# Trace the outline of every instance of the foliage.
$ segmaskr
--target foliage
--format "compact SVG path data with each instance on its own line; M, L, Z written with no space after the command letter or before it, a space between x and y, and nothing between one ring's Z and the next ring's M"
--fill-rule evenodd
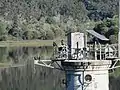
M57 37L64 37L65 33L69 31L70 29L73 31L80 31L84 32L84 30L88 29L92 29L97 22L95 22L93 21L103 20L109 17L110 18L117 14L118 14L118 0L23 0L11 1L1 0L0 3L0 16L4 18L4 20L10 27L5 30L3 30L6 28L2 28L3 31L0 32L2 34L1 36L2 40L8 39L6 40L13 39L13 38L18 40L27 39L53 39ZM116 22L112 22L115 20L106 20L108 21L104 21L104 24L96 25L95 30L101 31L101 33L106 34L107 37L112 34L109 34L114 31L115 34L118 32L113 30L117 30L117 27L115 27L116 23L115 25ZM45 27L44 24L48 24L49 25L49 29L48 27L44 28ZM4 27L4 25L2 25L0 26ZM109 31L107 34L106 32L109 30ZM3 34L4 32L5 31L5 35ZM89 22L89 26L88 24ZM99 28L100 26L100 30Z
M47 17L46 22L47 23L51 24L55 24L55 22L53 18L51 17Z
M56 37L60 36L58 37L64 36L64 34L63 36L64 32L61 27L60 27L57 25L51 25L51 29L53 32L55 37Z
M103 20L107 18L111 18L115 15L118 15L118 1L120 0L84 0L85 5L87 10L89 11L88 16L91 20L97 20L95 21L99 20Z
M103 21L103 22L96 24L96 26L94 28L95 31L101 34L107 36L105 37L109 38L111 43L117 43L118 31L119 27L118 29L118 17L116 16L117 17L113 17L111 20L110 18Z

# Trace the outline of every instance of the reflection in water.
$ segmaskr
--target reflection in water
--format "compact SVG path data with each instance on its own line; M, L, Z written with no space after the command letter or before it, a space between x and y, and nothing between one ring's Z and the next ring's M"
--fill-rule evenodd
M24 61L31 57L40 57L42 59L50 59L52 56L53 52L53 48L51 47L18 47L20 48L16 47L8 48L10 47L3 47L5 48L0 48L0 62L6 62L7 61L8 62L19 63Z
M7 61L8 49L5 47L0 47L0 62L6 62Z
M63 84L61 82L64 77L64 72L58 70L42 67L38 66L34 67L33 61L33 57L40 57L42 59L50 59L53 53L53 47L12 47L14 48L7 47L3 47L5 48L0 48L0 62L15 63L21 63L19 64L28 63L25 66L12 68L0 68L0 90L65 90L65 88ZM120 82L119 76L118 78L110 77L110 90L119 90L119 85L118 85Z
M64 87L62 83L60 82L63 80L61 80L64 76L64 72L57 70L55 70L48 68L37 66L34 67L34 66L33 62L32 57L40 57L42 59L48 59L52 56L53 48L51 47L22 47L16 48L18 47L11 48L7 47L5 48L0 48L0 62L17 63L28 63L25 66L12 68L0 68L0 90L64 90Z

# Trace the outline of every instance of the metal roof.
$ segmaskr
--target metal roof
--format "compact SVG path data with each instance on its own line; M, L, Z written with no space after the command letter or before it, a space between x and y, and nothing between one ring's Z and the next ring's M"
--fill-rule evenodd
M87 32L91 34L95 37L101 40L108 41L110 39L108 39L104 36L98 33L93 30L86 30Z

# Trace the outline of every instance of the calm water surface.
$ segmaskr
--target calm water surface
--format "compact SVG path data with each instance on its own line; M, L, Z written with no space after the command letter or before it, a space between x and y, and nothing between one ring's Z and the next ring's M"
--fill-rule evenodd
M33 57L40 57L42 59L50 59L53 53L53 48L51 47L12 47L14 48L8 47L4 47L6 48L0 48L0 62L10 63L15 64L26 64L26 65L19 67L0 68L0 90L65 90L65 86L62 84L62 80L64 77L64 72L57 70L43 67L39 66L34 66L33 61Z
M33 57L39 57L42 59L49 59L52 57L53 53L53 47L7 47L3 48L0 48L0 62L2 62L12 64L19 64L24 66L19 67L15 67L1 68L0 66L0 90L65 90L65 85L63 84L62 83L63 78L64 80L65 73L61 71L44 67L38 66L34 66L33 61ZM120 77L116 78L114 77L110 77L110 90L120 90ZM24 64L26 65L23 65Z

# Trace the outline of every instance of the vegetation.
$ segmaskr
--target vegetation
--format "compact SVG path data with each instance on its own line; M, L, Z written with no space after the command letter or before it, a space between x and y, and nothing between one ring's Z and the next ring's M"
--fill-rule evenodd
M94 30L99 33L104 35L108 38L110 39L110 43L117 43L118 39L117 36L118 38L118 28L119 30L118 21L119 23L118 19L119 21L118 16L113 16L115 17L106 19L99 23L95 25Z
M120 0L48 0L17 0L17 2L13 0L3 0L1 1L0 2L0 28L1 32L0 40L26 40L41 39L41 40L58 38L62 36L63 37L65 36L65 32L66 34L70 29L73 31L83 31L90 28L93 29L94 25L95 25L96 21L102 20L104 23L106 18L113 18L114 16L118 14L118 1ZM93 24L88 25L86 28L87 22L91 22L91 20ZM115 27L112 27L111 25L111 29L113 29L113 28L117 30L119 28ZM105 29L109 28L107 27L109 26L104 26ZM110 30L109 34L110 33L111 33L112 30ZM111 39L113 37L115 37L111 35ZM109 20L105 22L109 22Z

